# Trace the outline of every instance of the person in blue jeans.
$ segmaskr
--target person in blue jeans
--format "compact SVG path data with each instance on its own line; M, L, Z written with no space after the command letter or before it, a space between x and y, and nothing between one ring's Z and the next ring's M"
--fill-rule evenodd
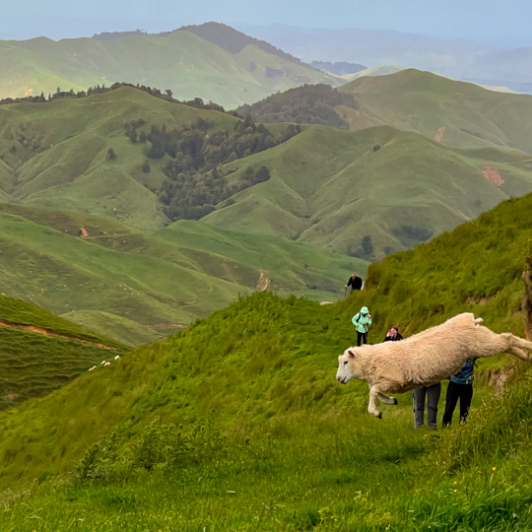
M473 394L473 387L475 358L468 358L459 371L452 375L447 389L445 409L442 422L443 427L449 426L452 421L452 417L458 401L460 399L460 423L466 422L468 416Z

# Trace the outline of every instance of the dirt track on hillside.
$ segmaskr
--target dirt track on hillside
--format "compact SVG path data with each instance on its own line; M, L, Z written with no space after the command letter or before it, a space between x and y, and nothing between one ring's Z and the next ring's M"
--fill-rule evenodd
M75 341L96 346L104 349L111 350L115 350L115 347L105 345L105 344L94 342L87 340L74 336L63 335L56 332L52 330L38 327L30 325L26 325L14 323L1 319L0 320L0 326L5 327L26 330L34 333L41 334L45 336L51 336Z

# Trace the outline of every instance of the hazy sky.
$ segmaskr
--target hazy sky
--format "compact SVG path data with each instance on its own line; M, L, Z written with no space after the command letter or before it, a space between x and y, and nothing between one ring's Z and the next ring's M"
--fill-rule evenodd
M54 39L69 37L87 36L104 31L122 31L140 28L150 32L167 31L188 24L196 24L212 20L236 26L279 23L308 28L332 28L389 29L422 34L439 38L464 38L495 45L532 46L530 26L532 19L532 0L230 0L152 0L148 1L122 0L88 0L80 2L69 0L2 0L0 23L0 39L26 39L43 34Z

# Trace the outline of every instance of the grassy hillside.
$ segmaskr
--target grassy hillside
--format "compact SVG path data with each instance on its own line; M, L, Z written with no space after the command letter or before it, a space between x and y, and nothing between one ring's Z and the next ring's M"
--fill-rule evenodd
M84 91L87 87L118 82L138 83L171 90L178 99L191 99L199 97L230 107L259 100L270 94L307 83L322 83L339 84L336 77L318 71L273 47L220 24L209 24L157 35L138 33L119 34L109 38L90 38L66 39L56 42L44 37L23 41L0 41L0 98L55 93L57 86L64 90ZM216 36L228 33L225 40Z
M20 404L30 398L43 396L64 385L86 371L95 364L100 364L101 360L125 354L125 347L110 338L105 333L97 334L56 316L33 304L8 297L2 294L0 300L0 410Z
M255 289L267 289L283 295L293 293L319 300L336 300L343 295L343 285L354 268L363 276L368 263L276 237L244 234L219 230L198 222L181 221L155 233L141 232L111 220L8 205L0 206L0 291L12 296L32 301L89 328L109 335L126 344L135 345L156 340L234 301L241 294L248 294ZM257 286L261 277L269 279L269 285Z
M370 341L381 341L390 322L399 323L408 336L459 311L475 311L490 328L523 334L520 273L530 251L528 214L532 205L532 195L506 202L491 212L412 251L399 254L369 268L368 288L340 305L323 307L308 301L262 294L243 299L164 342L138 349L117 364L86 375L44 399L33 401L0 417L3 439L0 443L3 529L8 530L66 530L74 524L80 530L219 530L427 530L524 530L532 525L528 508L532 498L528 477L530 437L528 426L532 414L531 371L525 364L511 360L513 375L499 399L487 383L487 371L500 371L501 359L482 362L478 372L472 413L466 425L431 434L412 429L411 395L399 396L399 407L387 407L383 422L366 414L367 386L360 382L341 387L335 382L336 356L354 340L350 316L363 304L369 304L375 318Z
M230 176L237 180L243 166L258 167L265 164L270 170L271 180L242 191L233 196L229 204L223 204L202 220L218 227L234 230L285 236L291 239L370 260L378 259L389 253L410 248L463 222L474 218L509 197L522 195L532 190L532 162L529 156L515 150L494 148L481 150L462 150L449 148L417 134L398 131L388 127L370 128L356 132L313 126L281 145L238 162L228 164L225 168L238 170Z
M42 104L26 103L0 106L0 133L1 141L0 156L7 167L4 172L4 191L15 201L29 205L108 216L140 227L157 228L168 222L157 197L165 177L162 162L144 173L141 168L146 159L147 145L132 143L125 134L124 125L132 121L146 120L145 130L149 131L152 124L165 125L170 129L190 124L200 119L215 123L215 130L233 129L238 120L228 114L198 109L186 105L170 103L133 88L125 87L116 90L79 99L60 100ZM114 151L115 159L108 158L109 149Z
M347 76L354 80L335 89L324 90L320 101L308 102L308 92L317 88L300 87L280 94L271 95L262 101L240 107L238 112L250 114L256 121L284 121L291 120L301 123L317 123L354 130L383 125L406 131L416 132L447 146L459 148L508 147L532 153L530 124L532 115L532 96L491 91L474 84L456 81L433 73L390 66L370 69ZM353 97L354 101L340 102L341 95Z
M339 108L337 113L349 123L351 129L358 130L372 125L385 124L402 130L418 132L448 146L478 148L494 145L514 148L532 154L532 95L507 94L486 90L474 84L460 82L422 71L408 69L386 76L362 77L341 87L340 91L354 96L359 105L359 110Z
M507 197L520 196L532 190L531 156L517 150L488 143L482 148L457 149L415 133L380 126L351 133L323 127L307 127L303 133L295 125L277 124L266 127L221 112L172 103L128 86L78 99L65 99L44 103L22 103L0 106L0 183L6 200L31 206L110 217L133 226L153 230L181 217L199 218L226 230L280 236L372 261L398 250L407 249L486 211ZM344 100L331 99L332 91L307 86L304 109L312 113L315 105L331 112ZM265 179L257 179L260 170L266 173Z

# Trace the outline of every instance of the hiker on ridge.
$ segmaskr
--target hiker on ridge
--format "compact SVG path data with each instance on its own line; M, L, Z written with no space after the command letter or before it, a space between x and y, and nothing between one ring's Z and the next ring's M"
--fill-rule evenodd
M368 342L368 335L369 329L372 323L372 319L368 307L363 306L360 311L352 318L352 322L355 326L357 331L357 346L360 346L362 341L366 345Z
M346 290L350 285L351 287L351 293L355 290L361 290L363 285L363 282L361 278L354 273L353 273L349 279L347 284L345 286Z

